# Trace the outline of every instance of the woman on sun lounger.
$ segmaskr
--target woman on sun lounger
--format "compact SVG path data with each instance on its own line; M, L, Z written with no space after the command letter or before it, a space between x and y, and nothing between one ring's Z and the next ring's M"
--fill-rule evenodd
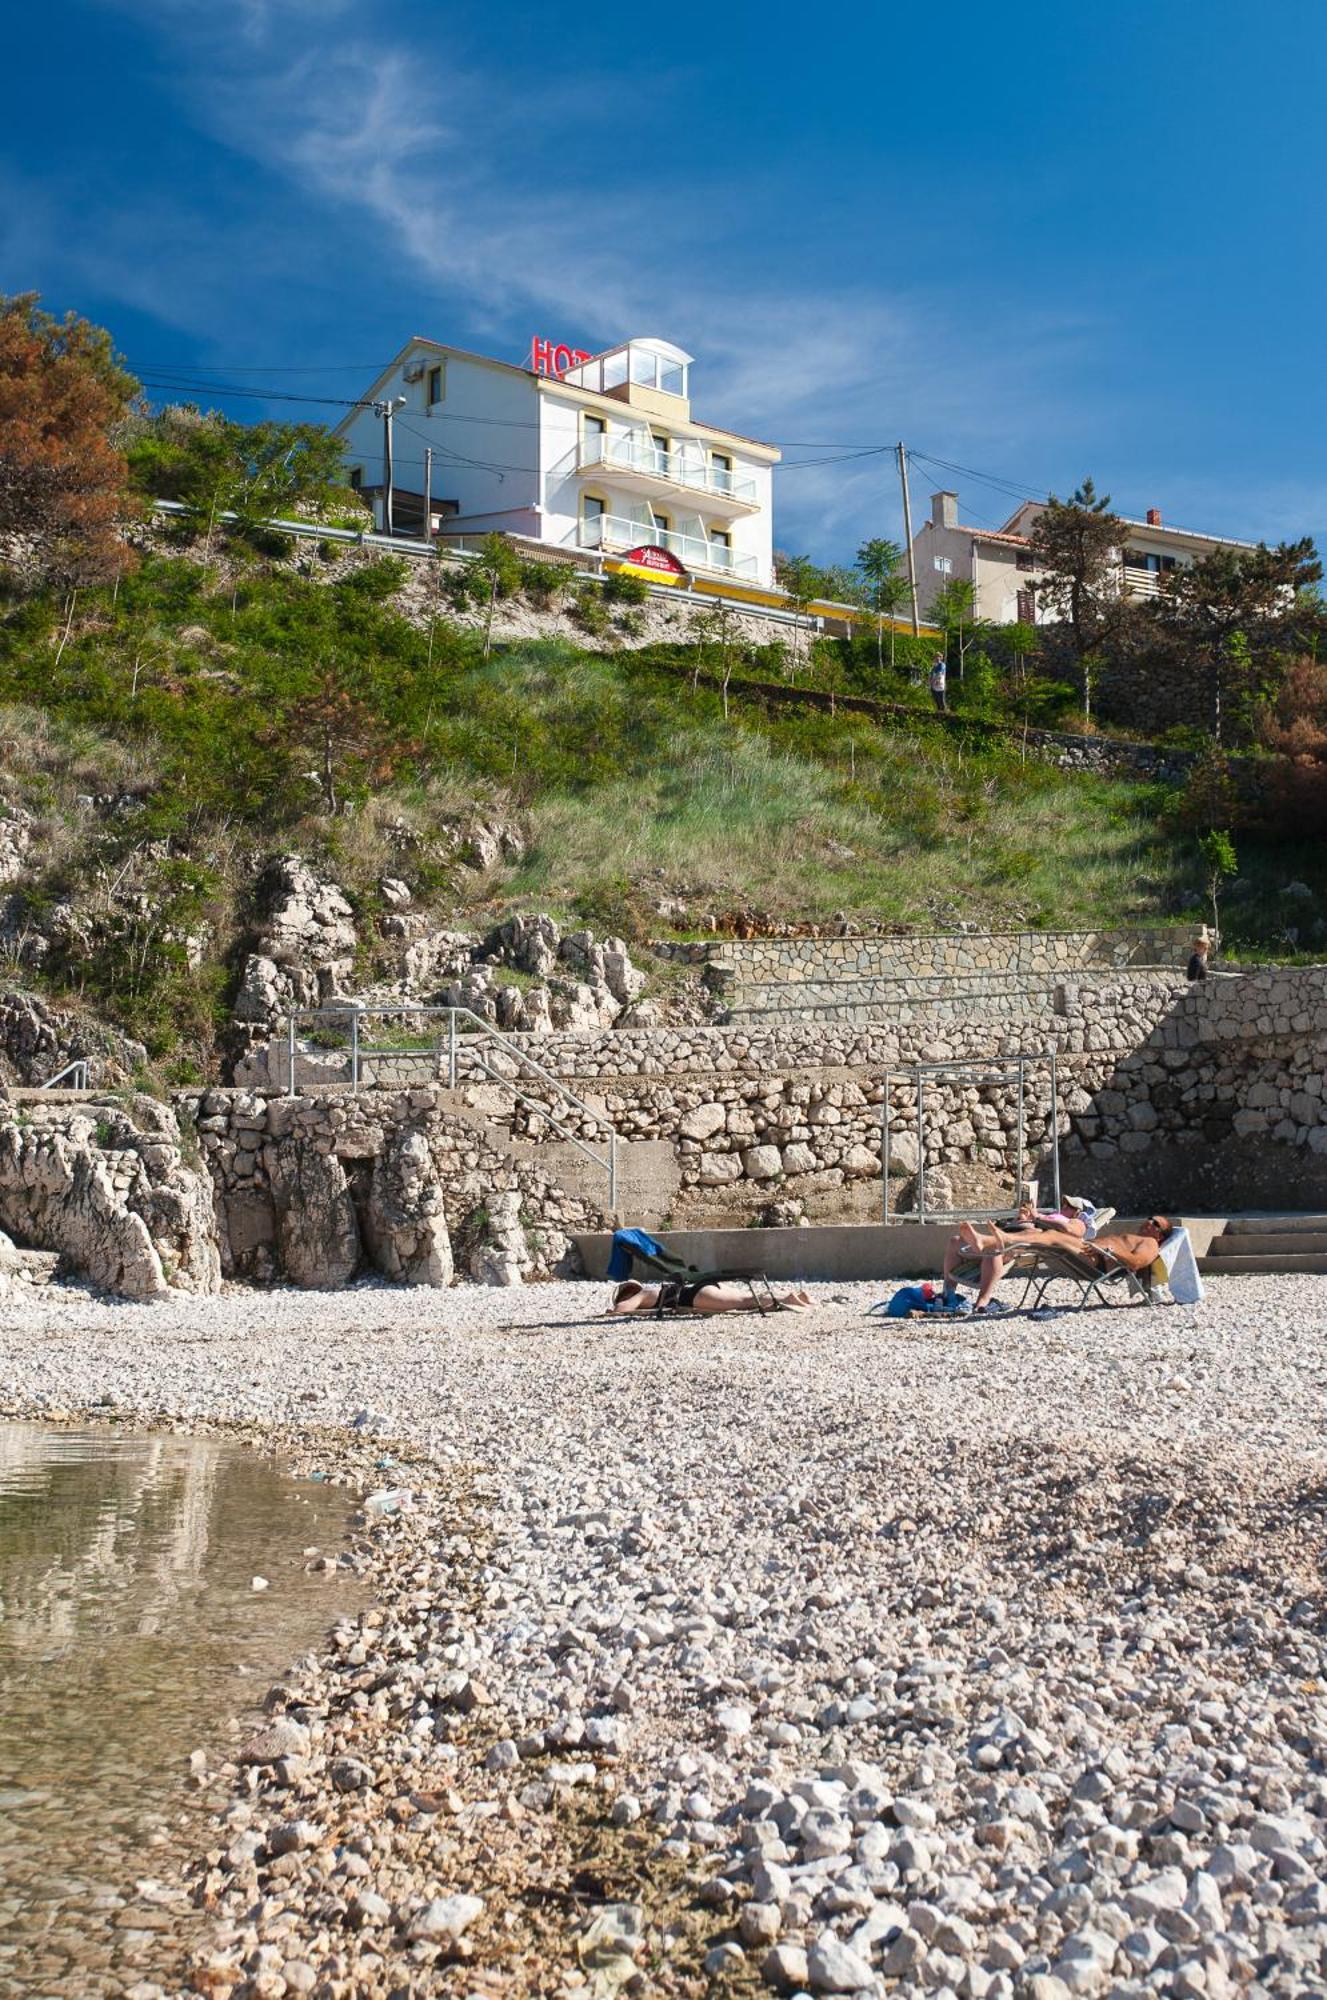
M672 1281L649 1283L629 1279L615 1288L608 1310L611 1314L652 1313L663 1311L685 1311L701 1315L712 1315L770 1309L753 1296L751 1288L735 1282L715 1281L695 1283ZM810 1309L813 1301L804 1289L769 1295L776 1309L799 1311Z

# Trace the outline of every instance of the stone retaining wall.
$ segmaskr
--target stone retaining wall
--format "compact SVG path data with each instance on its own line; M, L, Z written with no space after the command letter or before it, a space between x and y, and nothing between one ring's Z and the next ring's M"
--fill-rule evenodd
M801 1020L771 1026L619 1031L527 1038L529 1051L591 1106L582 1114L546 1095L548 1110L585 1141L601 1143L610 1124L625 1145L645 1141L672 1147L683 1199L717 1195L755 1211L775 1195L819 1196L880 1178L884 1072L921 1062L980 1061L1055 1049L1058 1071L1061 1150L1066 1181L1114 1205L1288 1205L1327 1198L1327 1109L1321 1080L1327 1049L1327 968L1283 969L1198 984L1137 974L1059 981L1054 1012L1025 1021L993 1021L970 1007L961 1018L820 1025ZM1015 1172L1018 1121L1012 1084L935 1082L927 1098L927 1165L948 1176L969 1172L1009 1189ZM496 1159L507 1142L552 1138L548 1116L517 1103L461 1047L457 1091L410 1092L449 1142L474 1146L473 1133L456 1138L456 1121L487 1122ZM335 1128L382 1127L401 1114L399 1093L335 1094L268 1109L275 1131L295 1128L341 1151ZM901 1076L892 1093L893 1162L904 1183L916 1178L915 1087ZM1025 1135L1029 1168L1043 1155L1050 1133L1049 1068L1028 1071ZM228 1093L213 1092L216 1144L211 1154L224 1208L232 1176L251 1174L225 1125ZM907 1210L917 1190L901 1184L891 1205ZM541 1087L526 1074L521 1088L538 1098Z
M1034 979L1139 967L1184 967L1192 948L1192 932L1184 926L1153 926L1134 929L1079 932L939 933L713 941L708 947L706 962L726 968L738 985L847 978L969 978L992 974Z

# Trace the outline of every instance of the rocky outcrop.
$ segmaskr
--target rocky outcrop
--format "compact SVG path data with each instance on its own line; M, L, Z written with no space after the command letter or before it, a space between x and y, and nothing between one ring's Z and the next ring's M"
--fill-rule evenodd
M195 1115L203 1155L212 1174L226 1277L265 1283L284 1279L310 1288L346 1284L368 1265L398 1283L439 1286L472 1272L476 1251L484 1282L509 1282L571 1274L576 1264L570 1236L604 1226L604 1212L590 1199L561 1185L536 1161L515 1157L479 1113L459 1116L449 1092L431 1087L269 1098L247 1090L181 1093L181 1104Z
M253 948L245 962L234 1013L240 1022L268 1030L292 1008L311 1008L344 994L358 943L352 907L339 886L318 876L299 856L287 855L270 864L259 886L259 898L263 913Z
M453 1280L453 1261L442 1190L426 1136L415 1128L401 1127L388 1133L373 1166L364 1231L365 1239L374 1264L388 1279L408 1285L446 1287Z
M64 1010L55 1009L37 996L17 990L0 991L0 1079L23 1085L38 1086L79 1058L89 1062L89 1083L94 1089L126 1083L148 1063L147 1051L142 1044L108 1026Z
M0 887L18 882L24 873L34 839L35 829L32 816L18 806L0 804Z
M180 1128L169 1108L141 1096L129 1101L0 1109L0 1226L27 1246L58 1254L66 1270L108 1291L139 1299L162 1297L174 1290L208 1293L220 1288L220 1262L210 1180L185 1160Z
M276 1241L282 1269L289 1282L306 1289L329 1289L348 1283L360 1265L362 1253L360 1231L345 1171L339 1158L310 1146L286 1144L267 1148L267 1166L275 1215Z

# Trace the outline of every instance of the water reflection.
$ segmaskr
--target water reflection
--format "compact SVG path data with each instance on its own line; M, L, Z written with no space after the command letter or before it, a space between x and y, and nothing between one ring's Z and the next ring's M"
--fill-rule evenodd
M187 1807L184 1779L189 1753L201 1744L224 1745L224 1720L260 1699L270 1679L313 1644L351 1599L352 1585L305 1574L305 1547L337 1548L343 1539L348 1503L339 1489L284 1479L271 1463L235 1444L209 1439L0 1424L0 1994L114 1992L154 1961L153 1933L128 1926L119 1901L153 1866L152 1830ZM252 1590L256 1573L271 1580L266 1592Z

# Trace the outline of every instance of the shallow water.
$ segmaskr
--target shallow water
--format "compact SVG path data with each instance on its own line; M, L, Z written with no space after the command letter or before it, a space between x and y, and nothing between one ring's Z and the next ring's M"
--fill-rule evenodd
M0 1423L0 1995L116 1993L159 1962L166 1934L177 1927L165 1903L140 1918L135 1884L165 1869L164 1827L189 1812L188 1758L197 1747L225 1754L228 1718L251 1711L281 1670L320 1642L329 1624L359 1597L353 1576L306 1574L307 1548L336 1552L344 1539L350 1504L343 1489L285 1478L272 1462L236 1443L209 1438ZM266 1591L252 1589L255 1574L270 1580Z

